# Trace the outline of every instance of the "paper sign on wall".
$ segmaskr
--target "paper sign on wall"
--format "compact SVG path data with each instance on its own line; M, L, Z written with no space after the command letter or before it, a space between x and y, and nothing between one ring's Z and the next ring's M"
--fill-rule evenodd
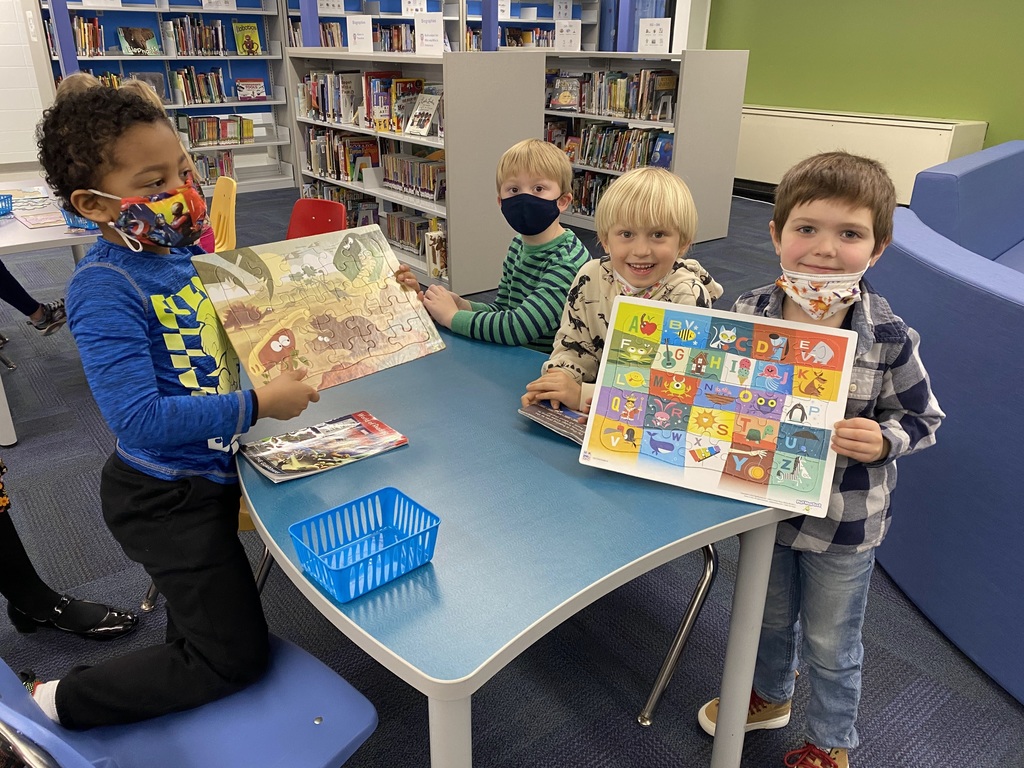
M402 16L413 17L417 14L427 12L427 5L426 0L402 0Z
M498 0L497 4L498 12L498 20L511 20L511 0Z
M556 20L568 20L572 18L572 0L555 0L553 6L553 18Z
M202 0L202 6L204 10L213 10L234 11L237 9L236 4L236 0Z
M444 51L444 29L442 13L417 13L413 15L415 28L415 50L417 54L428 55L442 55Z
M373 52L372 17L367 15L354 15L346 17L348 44L348 52L364 53Z
M643 53L669 53L670 37L671 19L665 18L644 18L639 20L639 29L638 52Z
M581 51L581 20L559 20L555 26L555 49L563 51Z
M122 6L121 0L82 0L82 8L96 8L100 9L113 8L121 8Z

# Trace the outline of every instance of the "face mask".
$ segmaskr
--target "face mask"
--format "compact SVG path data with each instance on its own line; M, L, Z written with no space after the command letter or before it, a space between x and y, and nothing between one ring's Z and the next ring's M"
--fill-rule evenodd
M543 232L559 218L560 211L556 200L549 200L527 193L522 193L512 197L501 200L501 210L508 223L517 233L528 236L538 235Z
M121 201L121 211L115 223L107 222L125 241L129 248L137 253L145 245L164 247L186 247L195 243L205 229L207 208L205 200L188 178L185 184L174 191L148 196L121 198L93 189L88 190L94 194Z
M861 299L860 280L867 270L849 274L822 274L795 272L783 269L783 276L776 281L776 285L809 316L816 320L822 320L831 316Z

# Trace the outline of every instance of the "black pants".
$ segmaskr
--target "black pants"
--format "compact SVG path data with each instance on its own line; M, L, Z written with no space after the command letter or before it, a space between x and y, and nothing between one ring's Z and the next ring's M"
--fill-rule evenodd
M5 265L0 260L0 299L10 304L27 316L33 314L39 307L39 302L32 298L19 282L9 271Z
M143 649L95 666L75 668L59 682L55 703L62 726L76 729L132 722L191 708L235 692L260 678L268 663L268 630L249 562L237 536L237 517L240 493L237 484L224 485L203 479L159 480L130 467L114 454L104 466L101 481L101 500L106 524L129 558L143 565L166 600L168 615L167 643Z

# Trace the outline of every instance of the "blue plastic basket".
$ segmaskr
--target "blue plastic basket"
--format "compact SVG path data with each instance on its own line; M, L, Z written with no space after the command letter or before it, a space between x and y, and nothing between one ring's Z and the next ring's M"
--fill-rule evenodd
M307 577L319 584L340 602L346 603L432 560L440 518L393 487L386 487L341 506L290 525L289 532Z
M9 194L0 194L0 216L5 216L12 213L13 209L13 195Z
M99 230L99 226L95 223L76 214L63 209L60 209L69 228L79 229L89 231L95 231Z

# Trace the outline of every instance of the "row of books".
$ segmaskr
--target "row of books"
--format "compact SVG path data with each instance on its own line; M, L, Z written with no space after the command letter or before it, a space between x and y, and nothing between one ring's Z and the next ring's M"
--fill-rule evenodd
M220 176L235 177L234 155L231 150L224 150L213 154L203 153L193 153L192 158L196 168L198 179L201 184L213 184Z
M555 43L555 29L504 27L502 31L503 45L507 47L553 47Z
M316 175L341 181L356 182L363 180L362 170L366 167L380 167L380 153L376 138L346 134L338 130L315 127L309 127L306 132L306 139L310 171Z
M254 123L252 119L241 115L215 116L190 116L179 114L177 118L178 130L186 136L190 146L197 147L221 144L250 144L254 142Z
M171 74L172 89L180 92L182 104L212 104L225 102L227 98L223 80L222 67L214 67L208 72L199 72L193 65L175 70Z
M663 151L666 143L671 147L671 135L656 129L630 129L613 125L593 123L583 126L579 136L567 137L565 148L571 162L598 168L621 172L648 165L667 167L672 155ZM656 146L659 152L655 156ZM652 163L652 156L657 161Z
M224 27L220 19L212 18L207 24L202 17L192 17L186 16L161 22L161 28L164 45L169 55L223 55L228 53L228 49Z
M445 199L446 191L445 168L443 151L438 151L425 158L405 153L386 153L381 158L381 166L383 170L382 186L428 200L441 201Z
M340 48L344 46L344 39L341 22L320 22L319 26L320 40L321 47Z
M659 69L644 69L634 73L615 71L599 71L574 75L562 74L556 78L548 103L549 108L553 109L640 120L659 121L671 121L677 85L677 76L674 71Z
M414 24L409 23L400 23L385 25L374 23L372 27L372 43L374 51L389 52L416 52Z
M594 216L597 204L601 196L615 177L589 171L576 171L573 176L572 188L573 198L569 212L586 216Z
M97 17L87 18L72 14L71 21L77 56L101 56L104 52L104 29ZM51 55L56 55L55 36L52 19L46 19L46 34Z
M385 237L400 247L420 254L424 254L424 235L430 228L431 224L430 219L415 212L403 211L395 211L387 215L385 225Z

